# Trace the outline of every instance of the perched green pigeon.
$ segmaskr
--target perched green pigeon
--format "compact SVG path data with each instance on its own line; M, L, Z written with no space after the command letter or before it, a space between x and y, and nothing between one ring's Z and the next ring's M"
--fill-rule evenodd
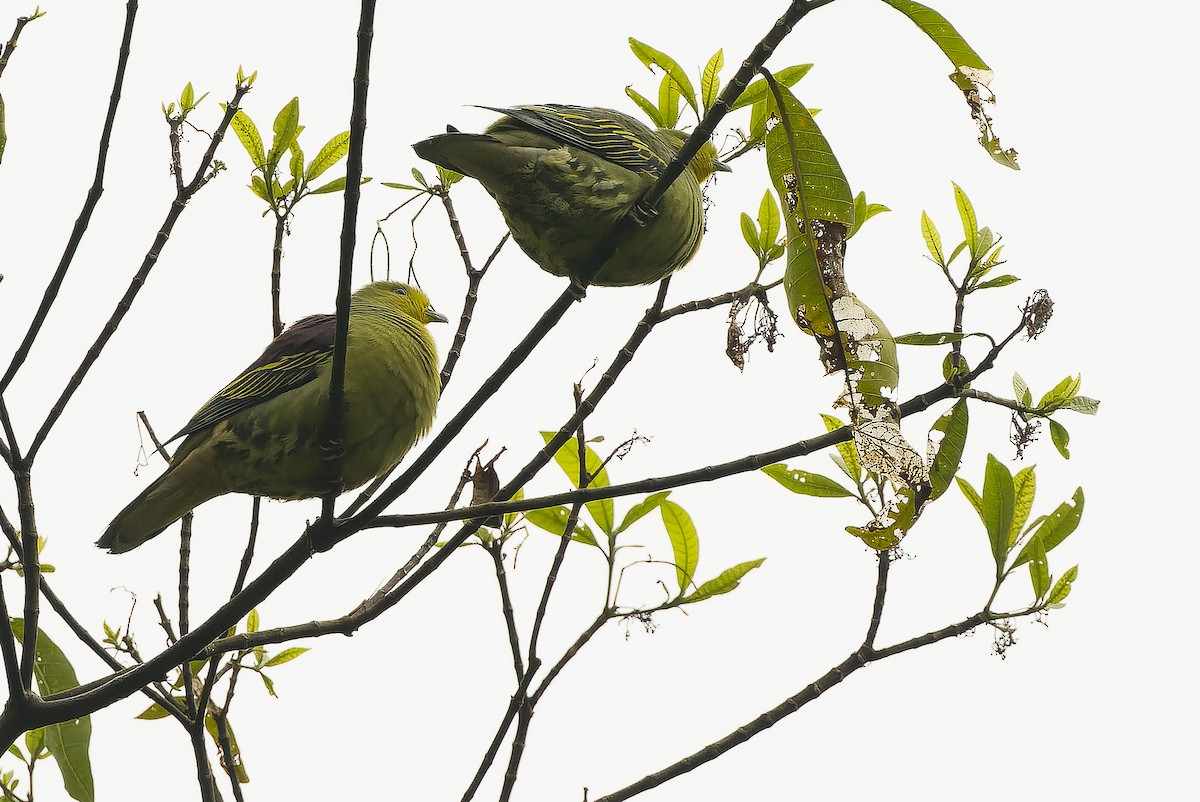
M317 497L329 491L326 459L322 459L321 438L328 403L336 316L325 314L303 318L274 339L259 358L205 404L173 439L184 437L165 472L116 516L96 544L114 553L129 551L156 535L199 504L230 491L286 499ZM446 321L420 289L397 282L379 281L357 290L351 297L346 363L341 469L345 489L353 489L394 467L432 424L440 390L438 358L427 324Z
M684 144L688 134L672 129L653 130L628 115L609 109L550 104L490 109L505 114L481 135L453 131L414 144L415 152L424 159L479 180L496 201L518 245L546 271L559 276L577 276L598 243L653 185ZM705 228L702 183L717 170L728 170L707 141L659 202L656 215L638 214L644 225L631 233L590 283L607 287L654 283L684 266L696 253Z

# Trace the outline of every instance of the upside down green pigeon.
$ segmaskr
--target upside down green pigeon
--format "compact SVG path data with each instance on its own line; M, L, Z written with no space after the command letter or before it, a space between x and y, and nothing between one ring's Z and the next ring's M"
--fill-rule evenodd
M115 553L127 551L150 539L202 502L231 491L285 499L317 497L329 491L328 466L321 447L329 396L336 316L325 314L301 319L272 341L259 358L205 404L173 439L184 437L166 472L117 515L96 544ZM352 489L391 469L431 426L440 392L437 353L426 324L446 321L420 289L397 282L380 281L361 288L351 296L344 390L341 472L345 489Z
M650 190L687 139L687 133L671 129L653 130L628 115L609 109L550 104L502 108L485 107L505 115L479 135L452 130L413 145L419 157L477 179L495 199L516 243L543 269L555 275L577 277L599 242ZM616 252L590 283L603 286L624 286L654 283L684 266L697 251L704 231L704 203L701 185L714 171L730 169L718 160L713 144L707 141L658 203L656 213L621 242Z

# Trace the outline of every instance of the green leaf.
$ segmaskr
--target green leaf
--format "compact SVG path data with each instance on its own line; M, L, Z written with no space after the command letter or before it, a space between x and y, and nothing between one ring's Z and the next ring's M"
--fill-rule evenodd
M269 204L272 203L266 184L260 175L255 174L251 176L251 184L247 186L249 187L255 195Z
M380 182L382 186L403 190L423 192L425 190L420 187L403 183L391 182Z
M503 524L503 529L506 531L511 530L516 524L522 513L515 512L504 513ZM517 490L510 500L515 501L520 500L524 498L524 487Z
M968 481L956 475L955 479L958 486L963 494L973 506L980 518L981 522L986 524L986 520L983 505L982 498Z
M772 95L769 86L764 79L759 78L748 85L735 102L730 107L731 111L742 107L767 101ZM812 68L813 64L804 64L787 67L773 73L776 82L782 87L791 87L801 79Z
M760 237L758 231L749 215L743 212L740 217L740 222L742 234L745 241L752 251L761 258L763 256L763 252L760 246Z
M949 22L940 14L932 9L911 0L883 0L904 14L929 36L956 67L965 66L977 69L988 70L988 66L957 32Z
M831 148L807 110L786 88L780 87L787 125L777 124L766 136L767 163L774 187L786 212L788 252L784 283L791 318L798 322L801 315L816 336L832 338L835 331L833 317L816 254L824 243L818 241L817 230L826 231L832 239L836 237L836 226L815 226L814 221L837 223L849 230L853 225L853 198L849 185ZM887 386L896 387L896 377L889 377ZM794 141L789 142L787 129L790 125ZM880 367L887 360L881 357L875 364Z
M942 243L940 235L934 223L924 210L922 211L921 220L921 227L922 235L932 258L938 265L945 267L947 263L944 258L944 254L942 250Z
M1013 478L1014 498L1013 517L1008 537L1008 549L1015 544L1022 533L1031 511L1036 491L1036 478L1033 465L1020 470Z
M905 485L897 488L895 505L885 514L872 521L865 526L846 526L845 531L859 538L869 547L878 551L885 551L895 548L915 524L917 509L913 490Z
M142 720L155 720L164 718L171 715L166 709L157 703L153 703L144 711L135 717L135 719ZM175 699L183 704L183 697L180 696Z
M1071 566L1055 584L1047 599L1047 604L1052 607L1061 607L1063 602L1070 592L1073 582L1077 579L1078 573L1078 566Z
M264 667L272 667L281 665L295 659L309 650L309 647L292 647L286 649L271 657L264 663Z
M231 724L226 718L225 727L229 739L232 755L223 755L223 762L231 760L235 773L240 784L248 783L250 779L244 767L243 759ZM219 729L213 716L205 715L205 727L215 743L220 749Z
M715 578L700 585L695 591L672 602L671 606L678 606L697 602L732 591L740 584L740 580L750 571L760 566L767 558L760 558L741 563L725 570Z
M305 170L304 154L297 141L294 140L290 148L291 157L289 161L289 172L292 177L285 188L285 194L289 194L296 181L305 175Z
M57 763L64 781L64 787L71 797L82 802L92 802L95 797L89 750L91 731L90 717L86 716L45 726L45 745ZM34 671L40 695L44 697L78 687L79 683L73 668L63 652L39 628L36 640ZM24 619L14 617L10 622L14 635L23 640Z
M567 507L560 506L531 510L524 513L525 519L535 526L557 536L562 536L570 513Z
M867 204L865 193L860 191L854 198L854 225L847 234L847 239L854 236L869 219L879 214L892 211L884 205L873 203Z
M1029 407L1032 405L1032 398L1027 384L1023 378L1018 373L1014 372L1012 380L1015 400L1024 406Z
M929 334L917 332L909 334L896 336L895 340L896 344L919 346L938 346L961 341L966 336L962 333L944 332Z
M863 472L859 458L857 448L852 439L848 439L835 445L842 462L843 463L839 465L850 479L857 483L861 479ZM832 432L849 425L835 416L826 414L820 414L828 432Z
M929 440L931 446L936 446L936 452L929 470L931 490L927 503L941 496L949 486L951 480L957 472L965 447L969 425L969 412L966 398L959 398L954 405L935 422L930 431ZM935 433L940 434L940 442L935 444Z
M699 544L697 531L690 517L683 508L674 502L664 499L658 507L673 549L679 587L681 596L693 582L699 556Z
M1006 274L975 285L971 288L972 292L984 289L1007 286L1021 280L1016 276L1010 274Z
M780 484L794 493L813 496L834 498L839 497L852 497L856 496L837 482L824 476L797 469L788 468L785 464L774 464L760 469L766 474L774 479Z
M1057 507L1053 513L1042 520L1033 536L1040 540L1046 552L1050 552L1076 530L1081 519L1084 508L1084 495L1081 487L1073 495L1073 502L1064 502ZM1030 544L1026 544L1014 563L1014 568L1028 561L1032 556Z
M649 496L636 504L627 512L622 521L613 534L618 534L625 531L635 522L657 508L669 496L671 491L660 491Z
M642 42L630 37L629 43L634 54L648 69L658 66L668 76L680 94L698 116L700 113L694 89L684 69L673 59L662 52Z
M579 487L580 469L578 446L575 440L570 439L560 447L554 458L574 487ZM586 506L593 519L604 533L612 534L615 523L615 511L612 499L602 499L597 501L586 502ZM586 463L587 474L592 477L588 486L593 487L608 487L610 483L607 473L600 458L590 447L585 445ZM544 442L549 443L556 433L552 432L541 432Z
M247 620L246 633L253 633L258 631L260 626L260 618L257 609L252 609L248 615Z
M1012 169L1018 169L1016 150L1005 150L992 130L991 119L984 110L984 103L993 100L989 88L994 73L945 18L937 12L912 0L884 0L890 5L904 13L923 31L928 35L954 65L954 71L949 77L966 98L973 118L982 133L977 139L996 162Z
M962 224L966 243L970 254L974 257L979 240L979 234L977 220L972 204L964 191L957 184L953 183L956 204Z
M998 571L1002 570L1008 548L1008 536L1014 515L1015 497L1013 478L1007 467L992 455L988 454L983 490L983 502L984 522Z
M534 510L524 513L526 520L534 525L559 537L563 535L570 512L565 506L557 506L538 510ZM598 547L598 542L583 522L577 522L571 536L571 540Z
M748 139L746 147L763 143L766 135L766 124L770 116L766 99L752 105L749 128Z
M678 88L668 75L664 75L659 87L659 108L664 128L675 128L679 122L680 104L680 94Z
M1061 409L1068 410L1088 415L1094 415L1098 413L1100 401L1084 396L1075 396L1062 404Z
M45 737L45 728L37 728L25 733L25 744L28 751L30 760L36 760L44 747ZM9 750L16 749L17 757L22 757L19 749L14 744Z
M965 378L970 372L970 366L965 357L959 354L956 365L955 360L955 354L949 351L943 359L942 370L945 381L950 382L954 380L956 374ZM963 388L970 387L970 382L965 382Z
M718 49L709 60L702 72L701 87L701 99L704 115L709 111L719 94L720 84L719 74L724 64L723 49Z
M1069 447L1069 442L1070 438L1068 430L1056 421L1052 419L1049 419L1050 432L1053 445L1065 460L1070 458Z
M343 176L334 179L318 188L312 190L307 194L314 195L326 194L343 191L346 185L346 178Z
M307 182L311 182L347 155L349 147L350 131L344 131L331 138L318 152L316 156L309 165L304 175Z
M1038 405L1038 410L1051 411L1061 408L1064 404L1077 395L1081 382L1081 375L1073 377L1069 376L1065 378L1043 396Z
M18 746L14 744L9 746L7 751L23 762L25 761L25 756ZM30 734L31 733L26 733L27 740ZM35 732L41 732L40 729Z
M278 163L283 153L289 149L298 136L300 128L299 121L299 102L298 97L294 97L278 113L273 125L274 139L267 157L267 163L272 168Z
M776 243L780 232L782 219L779 207L771 191L767 189L759 206L758 219L760 253L766 253L770 247Z
M439 181L444 187L449 187L463 179L465 175L446 168L440 165L436 165L436 170Z
M257 128L251 119L244 111L239 109L235 114L230 125L250 157L254 167L258 169L263 167L266 161L263 142Z
M631 87L627 85L625 92L651 120L657 128L661 128L666 127L657 106Z
M194 93L193 84L188 82L181 93L180 100L181 109L185 112L191 109L194 105L195 98Z
M1031 558L1029 562L1029 568L1031 580L1036 599L1040 600L1050 589L1050 577L1046 551L1039 537L1034 537L1029 544L1031 551Z

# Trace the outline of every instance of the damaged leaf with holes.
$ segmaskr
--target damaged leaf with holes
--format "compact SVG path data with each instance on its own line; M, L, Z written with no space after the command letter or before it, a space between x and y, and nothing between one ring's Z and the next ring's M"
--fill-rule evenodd
M847 497L855 497L856 494L847 489L834 480L819 474L789 467L781 463L763 467L762 472L773 478L781 485L796 494L830 498Z
M994 75L990 68L957 31L939 12L912 0L883 0L906 16L922 30L954 65L954 72L948 77L963 94L980 133L979 142L997 163L1015 170L1019 169L1017 151L1003 148L993 129L992 119L987 113L987 107L995 104L996 98L989 88Z
M766 345L768 352L773 353L778 338L782 336L778 329L778 316L770 307L766 290L758 287L757 290L740 293L731 304L728 316L726 354L734 366L743 372L745 367L745 358L754 343L760 340Z

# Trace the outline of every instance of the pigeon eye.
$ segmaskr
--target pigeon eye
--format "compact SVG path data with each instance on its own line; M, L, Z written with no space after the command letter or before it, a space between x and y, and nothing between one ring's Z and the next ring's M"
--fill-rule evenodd
M407 289L402 287L394 288L393 292L398 295L405 296L408 294Z

